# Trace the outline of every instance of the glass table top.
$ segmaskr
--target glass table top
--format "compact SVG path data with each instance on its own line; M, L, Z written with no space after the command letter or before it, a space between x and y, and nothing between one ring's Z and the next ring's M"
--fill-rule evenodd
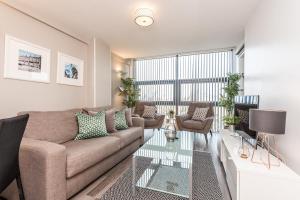
M139 176L134 176L135 187L139 187L168 193L184 197L189 197L191 182L191 176L190 178L193 156L193 152L194 134L190 132L179 131L177 134L178 139L173 142L167 140L163 130L154 135L153 137L138 150L134 153L133 166L133 172L140 168L139 163L134 163L140 158L148 158L149 162L143 169Z

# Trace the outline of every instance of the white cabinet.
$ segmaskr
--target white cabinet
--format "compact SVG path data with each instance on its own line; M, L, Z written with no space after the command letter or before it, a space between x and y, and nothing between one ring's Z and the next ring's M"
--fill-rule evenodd
M226 174L226 178L232 199L233 200L300 200L300 177L283 163L279 167L273 166L269 169L264 165L253 163L251 161L251 156L252 150L250 151L250 155L248 159L241 159L237 151L240 145L240 138L231 136L229 130L222 130L221 132L222 138L220 152L220 158ZM257 151L265 151L264 149L260 149ZM272 156L273 161L276 159ZM254 155L261 155L259 153ZM248 146L251 150L252 147Z

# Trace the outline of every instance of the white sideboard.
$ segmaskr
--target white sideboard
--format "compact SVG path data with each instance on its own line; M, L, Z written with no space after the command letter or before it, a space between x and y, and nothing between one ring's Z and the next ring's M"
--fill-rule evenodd
M249 148L251 149L249 158L247 159L240 158L238 151L241 142L241 138L231 136L231 132L228 130L221 130L222 141L221 139L220 158L226 174L226 180L231 194L232 200L300 200L300 176L299 176L285 165L282 162L279 167L273 166L269 169L264 165L258 164L251 162L252 147L249 144ZM261 148L260 147L258 151L267 151ZM276 159L272 156L273 161ZM260 155L259 153L254 155Z

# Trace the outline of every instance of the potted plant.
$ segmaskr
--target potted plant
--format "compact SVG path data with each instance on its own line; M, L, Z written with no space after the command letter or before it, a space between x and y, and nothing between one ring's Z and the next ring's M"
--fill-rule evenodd
M120 93L119 91L119 95L124 97L123 101L123 105L127 106L129 108L134 108L138 99L139 95L140 95L140 91L135 83L133 78L127 77L125 72L121 72L121 86L119 87Z
M170 109L168 113L169 118L172 119L173 119L175 115L175 111L171 109Z
M226 116L223 119L225 126L230 128L231 132L235 130L235 125L236 125L240 122L240 118L234 115L234 100L235 96L237 96L239 91L240 91L239 87L239 83L238 83L241 77L241 74L233 73L232 74L228 74L228 81L226 85L223 89L225 93L225 95L222 95L220 99L220 103L219 105L225 108L226 112Z

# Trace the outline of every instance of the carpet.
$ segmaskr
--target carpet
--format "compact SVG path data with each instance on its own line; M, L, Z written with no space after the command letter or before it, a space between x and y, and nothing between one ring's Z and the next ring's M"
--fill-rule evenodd
M191 200L221 200L223 199L212 159L210 153L204 152L194 151L193 155L192 178L192 193ZM115 184L109 189L105 192L103 196L96 199L101 200L188 200L188 198L174 195L162 192L160 192L144 188L136 187L136 192L133 196L132 181L133 174L131 169L129 169L123 176L119 178ZM136 171L137 181L141 177L143 173L151 163L152 159L144 157L136 157Z

